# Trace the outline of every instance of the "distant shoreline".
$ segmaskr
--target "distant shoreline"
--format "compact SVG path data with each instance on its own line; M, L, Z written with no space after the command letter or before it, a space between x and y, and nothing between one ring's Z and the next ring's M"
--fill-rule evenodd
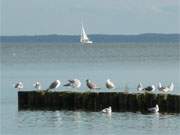
M173 34L149 33L145 33L143 34L121 35L117 35L99 34L89 34L89 37L96 43L105 43L124 42L180 42L180 34L177 33ZM0 36L0 40L2 43L11 42L26 42L30 43L37 42L44 42L49 43L47 42L67 43L79 43L79 41L80 35L61 35L54 34L50 35L31 35L25 36L27 35L21 36Z

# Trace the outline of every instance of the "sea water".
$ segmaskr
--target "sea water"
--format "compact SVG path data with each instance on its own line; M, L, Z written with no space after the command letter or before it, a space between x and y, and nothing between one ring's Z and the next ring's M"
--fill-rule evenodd
M103 134L122 134L126 135L135 134L149 134L158 135L156 134L172 135L180 133L180 115L176 114L152 114L146 115L139 113L133 113L125 112L121 113L113 112L112 115L106 115L99 112L67 111L18 111L17 106L17 92L12 86L18 81L22 81L24 85L24 90L33 90L33 83L39 80L42 84L42 88L46 89L52 81L59 79L64 84L69 79L77 78L81 80L82 86L79 91L87 91L85 80L89 79L97 83L98 86L101 87L101 91L108 91L105 87L105 81L109 78L115 83L116 87L115 91L124 91L124 87L128 87L129 92L136 92L136 87L140 81L145 87L153 84L157 86L158 82L162 82L162 85L166 86L173 82L175 86L174 94L180 94L180 47L179 43L99 43L87 46L76 43L3 43L1 46L1 115L1 134L13 135L36 134L34 135L84 134L93 134L98 135ZM61 86L57 91L66 90L72 90L74 89L64 88Z

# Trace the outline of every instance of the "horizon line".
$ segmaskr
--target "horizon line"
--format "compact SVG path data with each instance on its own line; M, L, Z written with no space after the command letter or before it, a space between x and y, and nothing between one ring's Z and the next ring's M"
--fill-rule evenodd
M175 34L180 35L180 33L142 33L132 34L134 33L130 34L106 34L95 33L91 34L87 34L90 35L108 35L106 36L110 35L114 36L112 35L117 36L117 35L124 36L135 36L148 34L152 34L157 35L155 34L169 35L174 35ZM8 37L13 36L54 36L52 35L57 36L80 36L80 34L33 34L35 35L31 34L33 35L23 34L25 35L0 35L0 37L6 37L10 36Z

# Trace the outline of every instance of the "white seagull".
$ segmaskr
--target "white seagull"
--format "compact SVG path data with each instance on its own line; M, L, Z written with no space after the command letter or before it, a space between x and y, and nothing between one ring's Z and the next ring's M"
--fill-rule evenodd
M101 89L98 87L97 86L94 82L91 82L91 81L87 79L86 82L87 87L90 89Z
M157 89L162 92L168 92L169 91L168 87L163 87L161 83L159 81Z
M169 86L163 87L161 83L159 81L158 86L158 90L163 92L167 92L175 90L174 89L174 84L172 82Z
M55 89L59 87L61 83L59 80L55 80L55 81L51 83L51 84L47 90L48 91L52 89Z
M103 113L108 113L109 115L112 111L112 109L110 105L109 107L102 110Z
M142 91L143 90L143 86L141 82L140 82L137 87L137 91Z
M76 79L72 79L74 80L67 80L70 81L66 84L62 86L69 86L73 88L80 88L81 84L80 80Z
M143 89L145 91L151 92L155 91L156 87L155 89L155 85L151 85L153 86L149 86Z
M156 113L159 112L159 105L158 107L157 103L155 107L148 108L148 111L152 113Z
M37 82L33 84L34 88L37 88L35 89L39 90L41 89L41 85L39 81L37 81Z
M114 83L109 79L107 79L106 84L106 88L110 89L114 89L115 87Z
M23 87L24 87L22 82L21 81L19 82L16 84L15 84L14 88L18 89L19 90L23 89Z
M174 85L172 81L169 86L167 86L169 89L169 91L173 91L174 89Z

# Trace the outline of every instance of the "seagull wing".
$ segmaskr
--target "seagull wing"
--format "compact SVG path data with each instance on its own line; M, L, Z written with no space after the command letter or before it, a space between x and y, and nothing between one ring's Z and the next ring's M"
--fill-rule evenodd
M50 84L49 89L53 89L57 86L57 82L55 80L52 84L51 82L51 86Z
M71 86L71 83L66 83L68 84L64 84L63 86Z
M19 87L19 83L15 84L14 88L18 88Z

